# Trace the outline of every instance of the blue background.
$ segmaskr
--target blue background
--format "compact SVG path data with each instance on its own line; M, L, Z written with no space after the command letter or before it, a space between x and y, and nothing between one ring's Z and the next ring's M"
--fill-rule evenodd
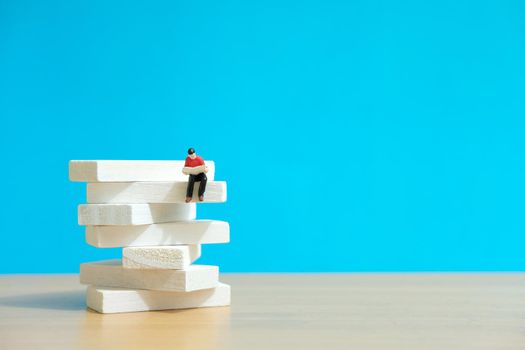
M75 272L81 262L121 256L119 249L96 249L84 243L83 229L77 225L76 205L85 201L85 184L68 182L68 159L183 159L189 145L217 165L217 179L229 181L228 203L199 206L198 217L230 221L232 244L205 246L202 263L218 264L223 271L508 271L525 270L525 168L524 164L525 132L525 4L521 1L336 1L330 0L296 1L43 1L0 1L1 235L0 273Z

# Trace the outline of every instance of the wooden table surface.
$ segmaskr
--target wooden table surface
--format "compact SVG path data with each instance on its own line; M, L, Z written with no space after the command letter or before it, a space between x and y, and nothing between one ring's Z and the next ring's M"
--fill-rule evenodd
M0 349L270 349L419 349L525 349L525 274L224 274L220 280L233 285L232 307L103 315L86 309L84 302L84 286L79 285L77 275L5 275L0 277Z

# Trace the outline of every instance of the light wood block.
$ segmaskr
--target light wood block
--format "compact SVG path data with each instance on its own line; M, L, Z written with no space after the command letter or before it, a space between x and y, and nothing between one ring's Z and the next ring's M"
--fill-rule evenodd
M87 203L185 203L187 182L147 182L119 183L113 182L111 183L89 183L87 186ZM227 198L227 189L226 182L222 181L212 182L208 181L204 197L204 202L208 203L215 202L225 202ZM200 183L196 182L194 187L193 202L198 202L198 188Z
M155 269L124 269L120 260L107 260L94 262L80 264L80 283L90 285L110 287L153 290L174 291L186 292L210 288L214 288L218 282L218 276L219 270L217 266L205 265L190 265L187 269L183 270Z
M184 220L194 220L196 217L196 203L181 204L177 203L173 204L169 204L82 204L78 206L78 221L79 225L139 225L177 221Z
M194 221L184 221L146 225L128 226L86 226L86 242L91 245L96 247L103 248L137 246L163 246L189 244L202 244L225 243L229 243L230 231L229 225L226 221L208 220L196 220Z
M122 264L124 268L137 269L184 269L200 257L201 253L201 245L180 245L178 246L160 246L138 247L127 247L123 249L122 256Z
M230 305L231 297L230 286L226 284L220 283L214 288L188 292L174 292L112 288L104 287L88 286L87 290L86 301L88 307L100 313L117 313L147 311L159 310L180 309L208 307L225 306Z
M164 160L71 160L69 163L69 177L71 181L80 182L125 182L148 181L187 181L188 176L182 173L185 161L181 160L172 160L168 161ZM215 170L214 161L205 161L208 170L207 177L209 181L213 181Z

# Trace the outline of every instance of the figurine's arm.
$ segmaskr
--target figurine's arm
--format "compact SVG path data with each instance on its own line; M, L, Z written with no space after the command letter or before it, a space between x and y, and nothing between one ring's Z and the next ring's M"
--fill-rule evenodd
M204 159L200 158L202 159L202 162L203 172L206 173L208 172L208 168L205 163Z
M189 175L190 174L188 170L188 161L186 158L185 163L185 164L183 168L182 169L182 173L186 175Z

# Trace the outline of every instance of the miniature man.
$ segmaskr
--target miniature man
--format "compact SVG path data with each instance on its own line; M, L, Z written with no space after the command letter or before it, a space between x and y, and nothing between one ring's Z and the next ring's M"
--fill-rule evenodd
M193 196L194 182L200 182L198 193L199 201L203 201L207 180L206 174L208 170L202 157L196 155L194 148L188 148L188 155L185 161L185 165L182 171L184 174L189 175L185 202L187 203L191 202Z

